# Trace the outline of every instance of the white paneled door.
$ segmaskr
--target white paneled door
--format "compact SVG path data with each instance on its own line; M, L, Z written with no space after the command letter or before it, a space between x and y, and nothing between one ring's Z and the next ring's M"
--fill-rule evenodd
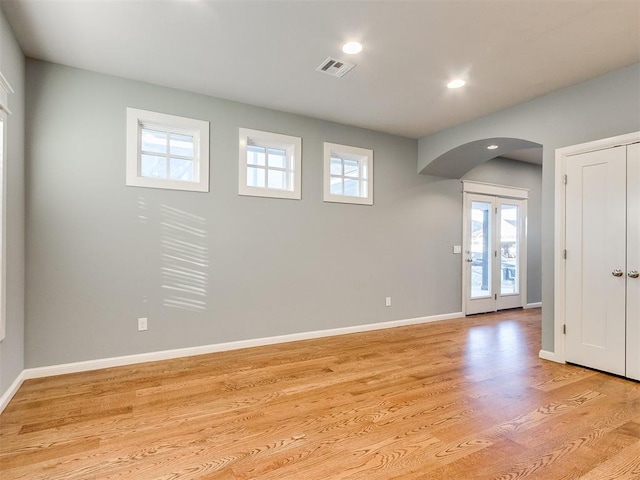
M567 161L566 210L566 263L565 267L566 313L566 361L621 375L640 374L640 358L637 352L640 339L639 324L640 283L633 272L640 267L638 263L640 244L638 232L638 145L630 147L622 146L571 156Z

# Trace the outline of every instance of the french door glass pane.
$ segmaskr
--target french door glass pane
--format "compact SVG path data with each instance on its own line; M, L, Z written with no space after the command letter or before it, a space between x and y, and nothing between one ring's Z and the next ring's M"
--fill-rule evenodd
M501 249L501 294L515 294L519 293L519 247L518 243L519 217L518 206L514 205L502 204L501 209L500 239Z
M477 298L491 296L491 212L492 204L484 202L477 202L473 201L471 208L471 273L470 277L471 285L471 298Z

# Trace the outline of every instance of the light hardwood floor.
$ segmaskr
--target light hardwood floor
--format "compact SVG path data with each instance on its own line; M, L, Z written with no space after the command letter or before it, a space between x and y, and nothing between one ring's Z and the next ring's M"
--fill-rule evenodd
M277 480L398 479L640 479L640 384L587 369L540 360L540 311L536 309L501 313L442 322L207 355L26 381L0 418L0 479L79 479L250 479Z

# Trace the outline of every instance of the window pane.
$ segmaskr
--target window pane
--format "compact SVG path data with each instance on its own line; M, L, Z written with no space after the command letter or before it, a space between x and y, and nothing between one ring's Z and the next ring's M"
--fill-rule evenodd
M491 219L490 211L492 207L492 203L480 202L472 202L471 209L471 279L471 297L474 298L486 297L491 295Z
M264 188L266 184L265 179L265 170L261 168L247 167L247 186L256 187L260 187Z
M142 151L150 153L167 153L167 132L153 130L142 128L141 131L141 147Z
M518 267L518 206L514 205L502 204L501 209L500 240L501 242L501 294L519 294Z
M284 171L272 170L268 170L268 188L280 189L282 190L286 189L286 174Z
M330 193L333 194L342 195L343 193L343 183L342 178L338 178L332 177L330 180Z
M175 180L194 181L194 162L190 160L171 158L170 161L170 179Z
M172 133L170 136L170 154L193 158L194 154L194 141L193 136L188 135L176 134Z
M254 146L247 146L247 164L253 165L266 166L266 156L264 147Z
M342 168L342 163L341 159L337 158L331 158L330 165L330 174L333 175L340 175L340 177L343 173Z
M141 155L140 174L142 177L155 178L167 178L167 161L166 157L162 157L144 154Z
M344 175L350 177L358 178L359 176L359 162L354 160L344 160Z
M268 152L268 165L271 167L282 168L286 168L286 150L274 149L270 148Z
M344 195L355 196L360 196L359 187L359 181L357 180L345 178L344 181ZM345 169L346 171L346 166Z

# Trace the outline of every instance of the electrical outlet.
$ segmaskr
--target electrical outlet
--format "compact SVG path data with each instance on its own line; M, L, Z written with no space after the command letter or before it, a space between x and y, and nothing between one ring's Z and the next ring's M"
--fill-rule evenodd
M148 325L147 323L148 319L145 317L141 318L138 318L138 331L145 331L148 329Z
M386 307L390 307L391 305L391 297L386 297L385 300L385 305Z

